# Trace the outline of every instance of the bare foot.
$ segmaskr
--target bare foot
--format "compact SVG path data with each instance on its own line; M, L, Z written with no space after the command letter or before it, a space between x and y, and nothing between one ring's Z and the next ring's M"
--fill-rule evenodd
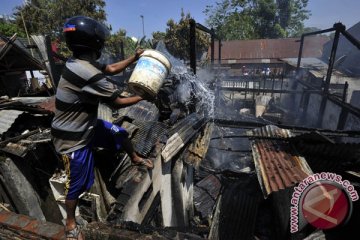
M85 237L83 235L79 226L75 226L74 228L70 229L69 230L66 226L66 232L65 230L66 235L66 239L69 240L85 240Z
M139 157L135 157L137 158L132 159L132 163L137 166L144 166L148 169L153 169L154 167L153 162L149 159L144 159Z

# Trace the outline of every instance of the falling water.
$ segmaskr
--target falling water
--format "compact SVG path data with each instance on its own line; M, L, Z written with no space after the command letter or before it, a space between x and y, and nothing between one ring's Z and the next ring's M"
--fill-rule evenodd
M195 102L196 112L200 114L204 114L206 117L213 118L214 116L214 100L215 98L214 93L206 86L208 85L207 81L211 79L210 75L202 75L203 77L198 76L189 71L183 62L173 56L168 52L164 43L163 42L159 42L156 49L162 53L168 58L171 63L172 67L170 74L172 77L179 81L179 83L175 92L177 96L178 101L185 105L189 105ZM195 97L191 96L195 93Z

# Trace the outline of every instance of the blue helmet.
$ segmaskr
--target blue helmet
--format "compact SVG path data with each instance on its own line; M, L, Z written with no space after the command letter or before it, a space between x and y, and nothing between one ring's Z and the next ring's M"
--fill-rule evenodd
M74 52L95 51L98 57L100 57L105 41L110 34L110 33L107 27L95 20L91 18L83 16L76 16L67 20L64 26L63 31L65 37L66 43L69 49Z

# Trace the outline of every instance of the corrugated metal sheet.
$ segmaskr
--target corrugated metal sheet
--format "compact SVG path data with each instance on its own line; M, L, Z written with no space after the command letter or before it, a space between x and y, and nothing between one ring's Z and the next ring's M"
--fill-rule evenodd
M167 131L167 126L164 124L160 122L138 121L135 120L133 123L139 128L136 132L134 137L132 140L132 142L134 146L135 151L143 156L144 156L148 157L156 143L160 140L161 136L163 136Z
M212 215L213 210L216 202L216 200L220 192L221 187L221 183L217 177L213 175L209 175L197 183L194 187L194 205L196 210L201 214L202 218L206 218Z
M35 106L51 99L53 97L15 97L10 99L10 100L17 101L23 103L25 105L30 105Z
M300 67L303 68L309 69L310 74L317 78L322 78L326 77L327 74L328 64L317 58L302 58ZM332 73L331 79L331 83L345 83L345 81L350 82L357 81L359 78L347 76L347 75L340 72L335 69ZM298 66L297 65L297 58L284 58L280 60L294 67Z
M128 107L119 109L118 112L118 119L120 119L125 116L130 118L133 119L145 121L157 121L159 117L159 111L157 107L153 103L146 101L143 100L134 105L132 105Z
M26 112L22 111L14 110L1 110L0 113L0 134L2 134L8 131L17 118L22 114Z
M46 110L53 112L55 112L56 107L55 106L55 97L51 97L51 98L46 99L42 102L38 104L38 108L39 107Z
M323 69L327 69L328 65L328 64L322 61L321 59L311 57L313 58L302 58L301 60L300 67L303 68L310 68ZM297 67L298 58L282 58L281 61L285 62L290 65L294 67ZM325 70L325 74L326 76L326 72Z
M14 101L14 103L19 102L25 105L30 106L37 107L53 112L55 111L55 97L53 96L51 97L16 97L9 99L12 101Z
M307 159L307 161L313 170L317 172L320 171L336 171L352 170L358 168L360 160L360 143L349 143L337 142L327 137L320 134L320 133L313 132L311 133L303 134L296 137L290 140L293 145L297 150L300 153Z
M252 136L268 138L279 138L279 140L259 139L254 140L251 142L253 158L255 165L259 181L265 197L267 197L271 192L290 187L301 181L308 176L312 174L312 171L304 158L298 155L298 154L288 141L283 141L293 135L289 130L281 129L275 126L269 125L267 126L250 131L248 134Z
M114 118L113 117L113 113L112 109L107 106L103 104L99 104L98 111L98 118L109 122L113 122Z
M291 148L289 144L280 141L266 140L256 140L252 142L252 148L254 160L260 182L262 183L264 194L267 195L274 191L277 191L292 186L301 181L312 173L304 169L299 161L305 161L304 159L296 155L295 151Z
M217 204L215 215L213 219L209 237L209 239L254 239L255 227L257 223L257 217L259 205L261 198L261 192L257 183L256 178L248 175L245 175L234 182L229 183L227 187L224 190Z
M246 134L250 137L260 137L279 138L287 138L295 136L290 131L286 129L282 129L277 127L273 125L267 125L261 128L256 128L246 132Z
M195 113L192 113L174 125L170 130L168 134L169 137L163 150L161 154L165 162L169 161L169 160L176 155L201 128L206 122L205 118Z
M284 39L269 39L247 40L222 41L221 56L223 60L228 59L271 59L290 58L294 58L298 56L300 45L300 38L288 38ZM303 53L302 57L322 57L322 52L323 46L328 40L329 42L329 37L325 36L316 36L312 37L307 37L304 43ZM215 47L215 59L218 59L218 47ZM209 53L211 51L209 47Z

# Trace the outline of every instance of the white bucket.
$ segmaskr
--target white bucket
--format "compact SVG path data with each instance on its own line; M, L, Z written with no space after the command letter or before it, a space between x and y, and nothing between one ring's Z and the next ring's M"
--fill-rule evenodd
M137 94L143 97L148 97L155 98L171 68L171 64L169 60L161 53L159 51L148 49L143 52L140 57L133 71L128 83L130 88Z

